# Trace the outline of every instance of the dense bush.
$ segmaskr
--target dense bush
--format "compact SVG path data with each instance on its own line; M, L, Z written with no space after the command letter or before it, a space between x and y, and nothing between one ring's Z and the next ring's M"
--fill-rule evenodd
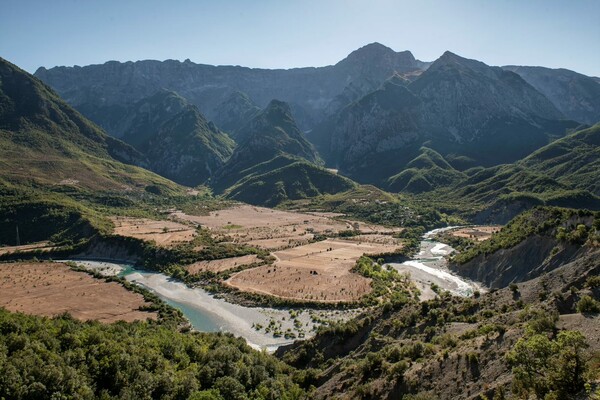
M66 315L51 319L12 313L0 309L0 398L13 399L52 399L65 398L88 399L96 398L175 399L297 399L303 397L303 390L288 377L293 372L289 367L266 354L252 350L244 341L227 334L181 333L163 326L143 322L105 325L95 322L81 323Z

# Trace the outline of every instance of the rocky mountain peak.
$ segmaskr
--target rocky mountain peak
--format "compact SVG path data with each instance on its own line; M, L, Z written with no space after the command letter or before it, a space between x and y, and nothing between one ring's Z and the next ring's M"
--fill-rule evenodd
M293 122L293 118L292 114L291 109L288 103L279 100L273 99L269 103L262 113L264 117L272 121L282 121Z
M418 68L419 64L410 51L395 52L394 50L379 43L375 42L364 46L350 53L346 58L339 62L336 66L356 68L362 70L369 70L384 69L390 72L390 76L395 70L402 71L413 70Z

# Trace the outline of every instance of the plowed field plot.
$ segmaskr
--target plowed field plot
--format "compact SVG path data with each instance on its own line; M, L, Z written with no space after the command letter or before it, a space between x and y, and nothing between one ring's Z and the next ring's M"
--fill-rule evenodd
M148 241L154 241L157 245L166 247L180 243L190 242L196 235L196 229L190 226L172 221L153 220L145 218L117 217L111 217L115 226L114 233L123 236L136 238Z
M196 274L200 272L208 271L216 273L228 270L242 266L249 265L261 262L262 260L255 255L248 255L244 256L223 259L207 261L200 261L189 265L184 268L191 274Z
M483 241L491 238L492 234L499 231L503 226L475 226L471 227L461 228L456 230L452 230L451 233L453 236L467 238L477 241Z
M26 252L40 250L52 250L56 248L48 243L50 242L45 241L41 242L24 245L16 246L8 246L0 247L0 255L18 252Z
M357 229L363 233L392 233L402 230L398 228L388 228L376 225L353 221L336 219L341 214L329 214L303 213L284 211L246 205L239 205L232 208L214 211L202 216L188 215L181 212L172 213L172 216L179 219L196 223L211 230L215 234L229 236L235 243L245 243L271 250L276 250L308 244L313 238L315 234L334 235L341 231Z
M354 301L371 291L370 279L364 277L351 271L359 257L365 254L376 254L393 252L399 249L399 245L388 245L348 240L330 239L322 241L275 252L277 260L274 265L267 265L249 269L234 274L226 283L231 286L244 291L271 295L286 299L328 302Z
M141 311L140 307L149 305L140 294L130 292L118 283L114 282L109 283L82 272L73 271L67 265L59 263L9 263L0 265L0 306L10 311L47 316L53 316L67 312L79 320L97 320L107 323L123 320L130 322L136 320L156 319L157 313Z

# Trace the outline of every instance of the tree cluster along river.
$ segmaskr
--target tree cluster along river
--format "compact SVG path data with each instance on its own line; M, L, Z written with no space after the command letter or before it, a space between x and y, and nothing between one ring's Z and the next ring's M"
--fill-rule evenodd
M207 332L226 331L245 338L252 347L273 351L281 345L293 342L293 336L285 337L284 332L300 337L311 337L321 320L345 320L357 315L358 311L328 311L307 309L293 314L288 310L263 307L248 307L230 303L214 296L200 288L190 288L183 283L162 273L140 270L131 265L112 262L81 260L69 260L106 275L118 275L150 290L170 305L180 310L190 322L194 329ZM413 259L400 263L390 263L389 265L401 272L409 272L422 293L421 298L426 299L436 296L431 287L432 283L457 295L469 296L476 290L483 289L475 283L467 281L453 274L447 269L445 256L454 250L450 246L429 239L440 230L434 230L425 234L421 244L420 252ZM278 331L281 335L273 336L273 331ZM266 332L268 326L273 328Z

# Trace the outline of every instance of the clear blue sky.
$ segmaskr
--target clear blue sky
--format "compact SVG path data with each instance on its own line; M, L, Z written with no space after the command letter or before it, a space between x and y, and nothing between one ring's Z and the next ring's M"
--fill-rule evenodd
M84 65L114 60L124 61L146 59L190 59L196 63L241 65L253 67L280 68L329 65L341 60L351 51L376 40L396 50L411 50L416 57L425 61L434 60L446 50L493 65L518 64L569 68L586 74L600 76L600 0L454 0L450 1L402 0L232 0L198 1L108 0L0 0L0 56L33 73L38 66Z

